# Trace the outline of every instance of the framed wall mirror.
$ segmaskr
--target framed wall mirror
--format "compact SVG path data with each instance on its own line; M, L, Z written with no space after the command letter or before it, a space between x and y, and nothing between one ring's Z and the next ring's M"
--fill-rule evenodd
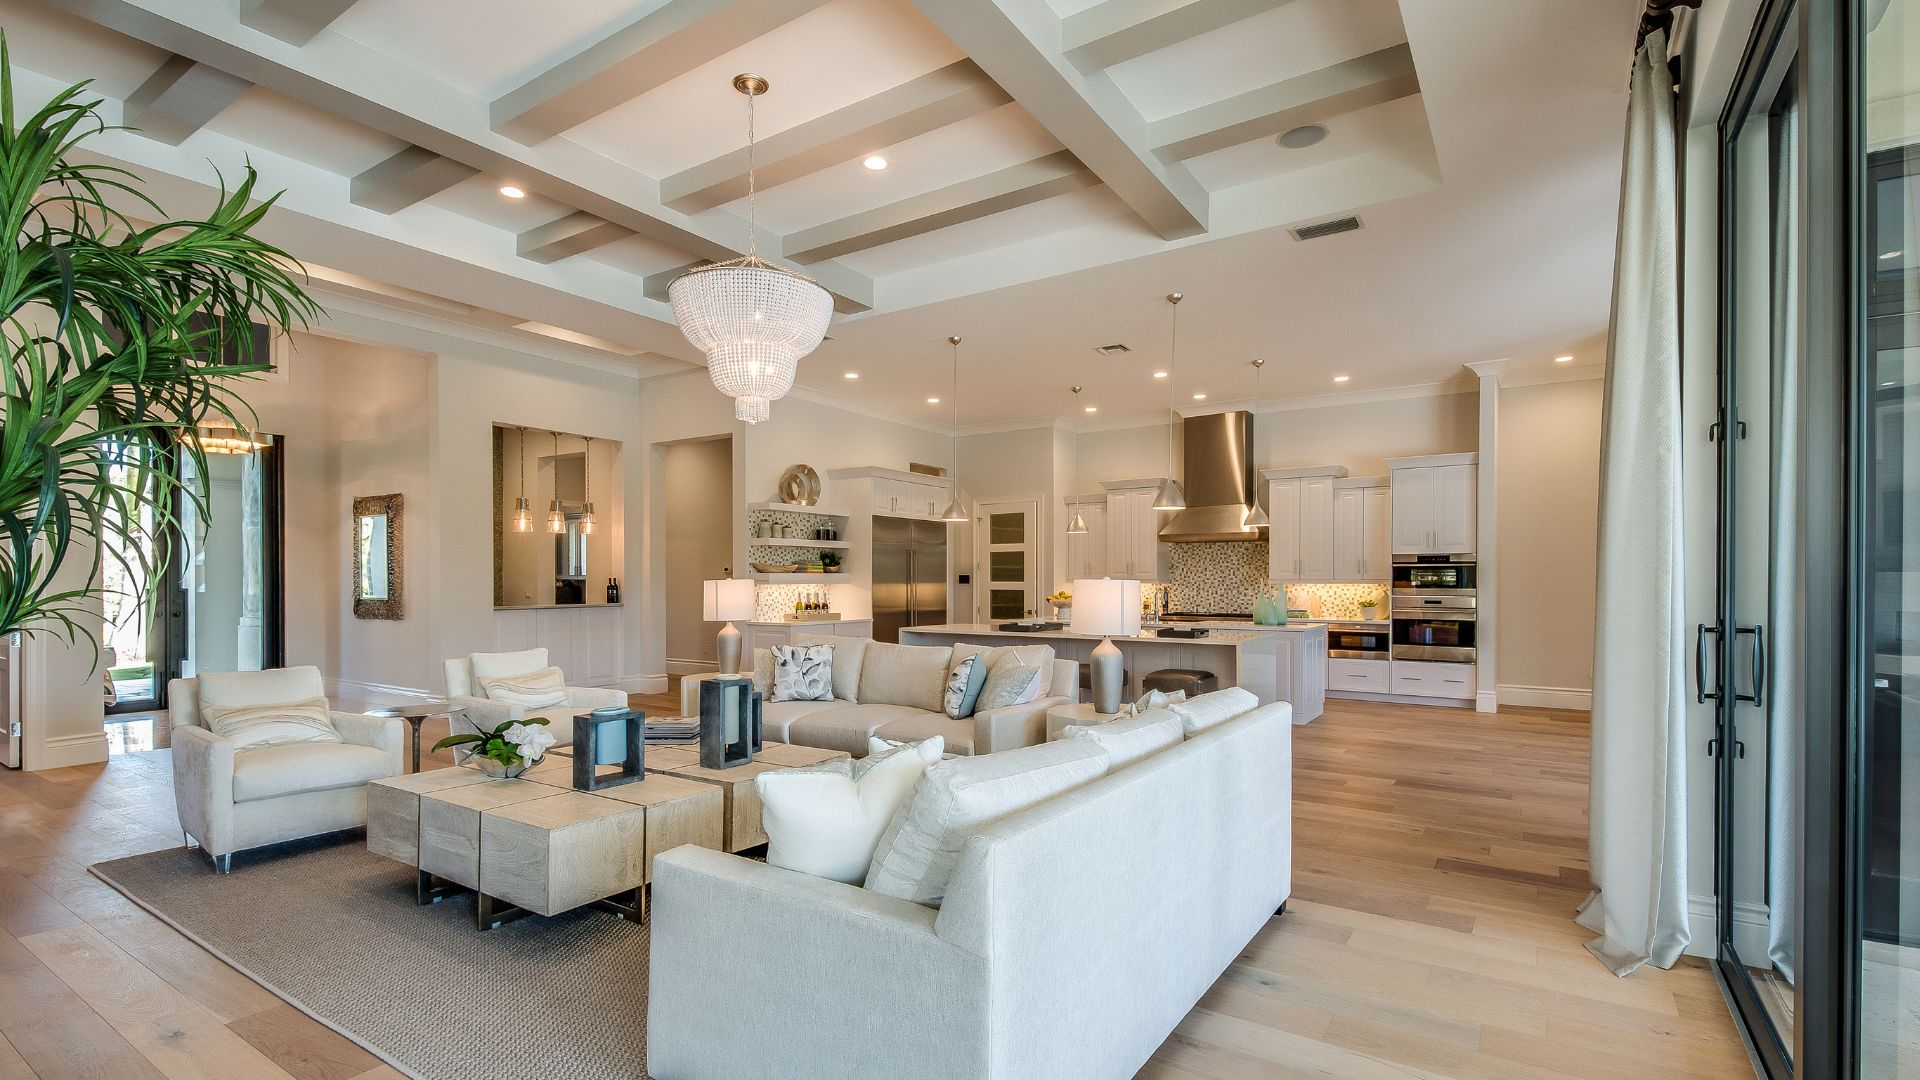
M352 595L353 612L356 618L394 620L404 619L403 528L403 497L398 493L354 498L352 527L354 556Z

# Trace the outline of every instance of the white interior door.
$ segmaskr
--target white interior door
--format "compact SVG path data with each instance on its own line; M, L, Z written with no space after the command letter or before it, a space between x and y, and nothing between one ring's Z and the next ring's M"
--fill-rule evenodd
M1035 499L978 502L975 514L975 588L977 622L995 622L1032 616L1039 608L1040 548L1037 537L1038 503Z

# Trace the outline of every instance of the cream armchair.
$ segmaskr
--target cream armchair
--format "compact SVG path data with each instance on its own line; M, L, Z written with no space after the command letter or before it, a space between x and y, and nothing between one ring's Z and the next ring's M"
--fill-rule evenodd
M573 738L573 716L600 707L622 707L628 704L628 694L615 688L565 687L566 703L544 708L534 708L488 699L478 681L487 678L505 678L537 672L549 666L548 649L538 648L510 653L477 653L445 661L445 675L449 702L465 711L454 719L454 731L491 730L501 723L537 717L546 719L558 745L570 745Z
M230 871L233 852L365 825L367 781L403 773L404 721L329 710L330 720L344 741L288 743L240 750L205 726L201 708L303 703L325 696L319 669L309 666L252 672L220 673L169 681L175 799L184 837L202 847L222 874Z

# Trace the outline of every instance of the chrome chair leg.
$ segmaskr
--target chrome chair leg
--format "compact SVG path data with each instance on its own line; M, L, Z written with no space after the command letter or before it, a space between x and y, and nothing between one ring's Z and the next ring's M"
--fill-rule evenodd
M229 874L231 870L231 863L232 855L231 853L212 857L215 871L222 874Z

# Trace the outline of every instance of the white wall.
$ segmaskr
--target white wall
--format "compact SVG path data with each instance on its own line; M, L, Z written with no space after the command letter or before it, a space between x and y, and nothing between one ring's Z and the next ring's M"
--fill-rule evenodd
M703 582L727 576L732 568L733 490L733 457L731 437L674 443L665 448L666 489L665 502L668 525L664 590L666 594L666 657L670 672L682 673L715 669L717 626L703 621Z

